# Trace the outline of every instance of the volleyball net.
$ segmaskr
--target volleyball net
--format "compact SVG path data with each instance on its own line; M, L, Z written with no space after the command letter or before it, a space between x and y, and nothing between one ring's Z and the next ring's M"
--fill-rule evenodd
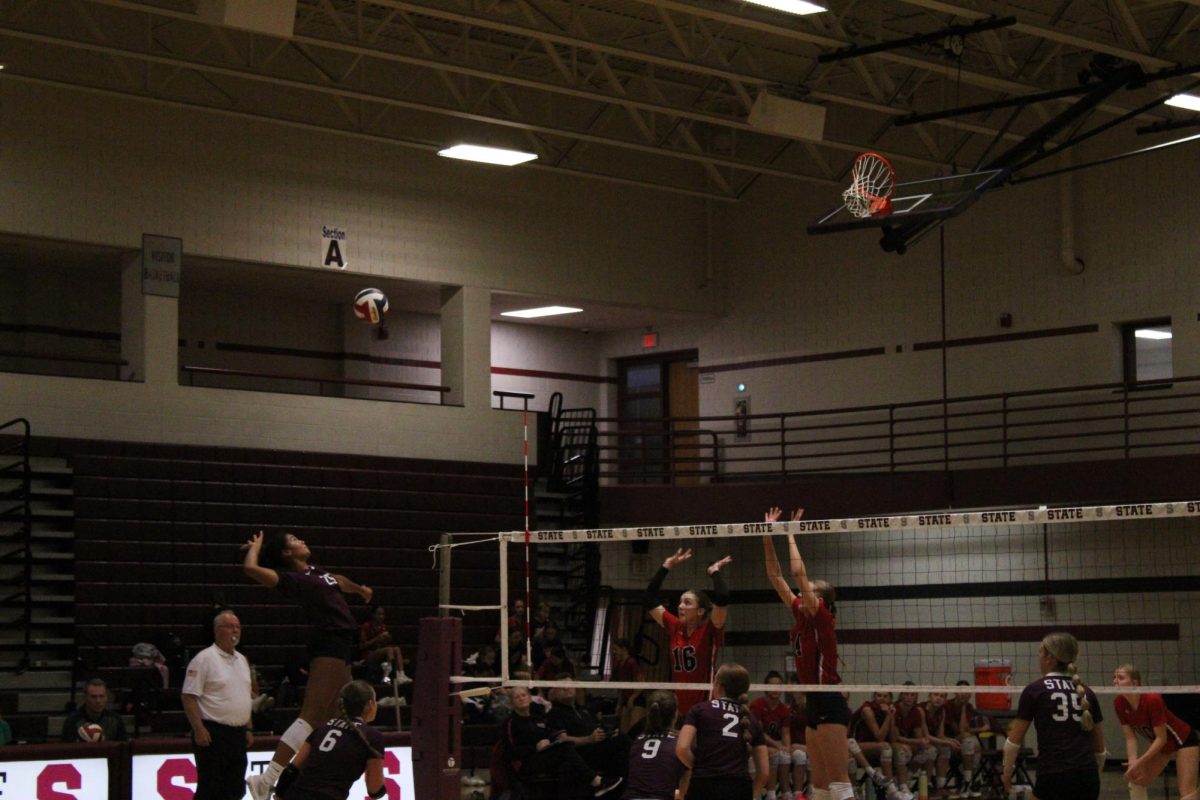
M787 692L816 689L795 682L789 632L793 618L767 580L761 537L770 536L786 577L788 570L787 534L794 534L811 578L826 580L835 587L841 689L852 694L878 691L963 692L1010 695L1038 675L1037 642L1050 631L1068 631L1080 641L1080 676L1100 694L1109 693L1112 669L1127 662L1139 667L1148 691L1197 691L1197 634L1191 621L1200 589L1200 501L1102 506L975 510L860 518L548 531L500 533L497 537L501 566L499 602L477 613L495 614L498 646L494 683L543 687L553 683L595 690L661 687L671 680L669 646L664 632L649 617L642 602L647 583L666 557L679 548L691 549L694 557L672 569L658 596L666 609L675 612L682 592L711 588L705 567L729 554L734 560L721 571L733 595L718 662L737 662L750 669L755 691L764 691L767 672L783 674ZM611 641L626 638L641 667L643 682L612 683ZM537 608L544 602L558 634L545 639ZM541 668L556 644L563 647L568 664ZM487 647L490 642L467 643L465 653ZM574 681L554 680L562 672L574 673Z

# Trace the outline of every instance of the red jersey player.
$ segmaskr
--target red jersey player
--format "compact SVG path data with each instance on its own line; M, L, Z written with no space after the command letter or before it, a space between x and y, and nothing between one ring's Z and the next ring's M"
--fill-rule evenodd
M823 581L810 580L794 536L787 533L790 573L800 592L795 594L782 574L772 538L764 535L763 542L767 577L780 598L791 610L795 623L790 631L794 648L796 669L800 683L836 686L841 681L837 671L837 641L834 629L833 605L835 596L832 586ZM850 713L845 695L840 691L818 692L806 693L808 724L806 740L814 790L833 800L852 800L854 794L848 771L849 750L847 736ZM783 511L776 506L766 513L765 522L773 524L779 521ZM804 513L802 508L792 513L791 521L799 521Z
M1125 739L1128 768L1124 776L1129 781L1130 795L1133 800L1146 800L1147 788L1160 774L1175 753L1180 797L1195 800L1198 768L1200 764L1200 738L1190 725L1177 717L1167 708L1161 695L1152 693L1143 694L1131 691L1118 694L1113 703ZM1113 686L1122 689L1131 689L1141 685L1140 672L1130 664L1122 664L1113 672ZM1144 753L1138 755L1138 735L1150 742Z
M766 800L776 800L779 794L789 792L792 762L790 721L792 708L783 701L783 691L768 691L750 704L750 712L761 725L768 748L768 758L772 773L767 782ZM765 682L774 685L783 685L783 677L778 671L770 671L765 678Z
M729 591L720 572L721 568L733 560L729 555L708 566L707 570L714 588L706 595L694 590L685 591L680 598L677 615L667 611L659 599L658 592L670 569L692 557L692 550L680 548L666 559L649 584L644 601L652 618L667 631L672 682L712 684L717 652L723 643L723 630L726 623ZM682 718L694 704L708 698L709 690L677 690L678 712Z

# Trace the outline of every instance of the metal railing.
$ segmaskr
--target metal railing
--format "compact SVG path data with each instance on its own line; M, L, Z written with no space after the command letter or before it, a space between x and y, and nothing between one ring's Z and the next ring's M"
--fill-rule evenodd
M31 468L29 459L31 427L27 418L16 418L0 425L0 481L14 483L14 488L0 492L0 548L0 563L19 563L22 577L19 586L13 587L0 599L0 606L6 607L20 603L24 652L17 669L18 673L29 666L32 650L32 594L33 574L31 488Z
M732 480L834 472L893 472L910 470L995 467L1091 458L1124 458L1200 451L1200 375L1127 385L1120 382L889 404L757 414L624 421L613 418L599 418L601 478L610 483L675 483L704 480Z

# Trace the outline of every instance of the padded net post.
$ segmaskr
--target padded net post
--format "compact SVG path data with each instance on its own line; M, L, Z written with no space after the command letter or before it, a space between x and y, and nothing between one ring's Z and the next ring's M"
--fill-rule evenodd
M411 738L414 787L417 797L444 800L460 797L461 791L461 705L459 697L451 692L449 677L456 674L461 663L462 622L460 618L428 617L419 621L417 668L413 694L413 716Z

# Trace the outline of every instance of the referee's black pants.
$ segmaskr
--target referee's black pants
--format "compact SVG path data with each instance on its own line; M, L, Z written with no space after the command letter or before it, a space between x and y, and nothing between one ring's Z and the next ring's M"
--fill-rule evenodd
M247 765L247 729L243 727L232 727L204 719L203 723L211 737L211 744L206 747L195 746L193 735L194 752L197 770L197 788L193 800L241 800L246 793L245 780Z

